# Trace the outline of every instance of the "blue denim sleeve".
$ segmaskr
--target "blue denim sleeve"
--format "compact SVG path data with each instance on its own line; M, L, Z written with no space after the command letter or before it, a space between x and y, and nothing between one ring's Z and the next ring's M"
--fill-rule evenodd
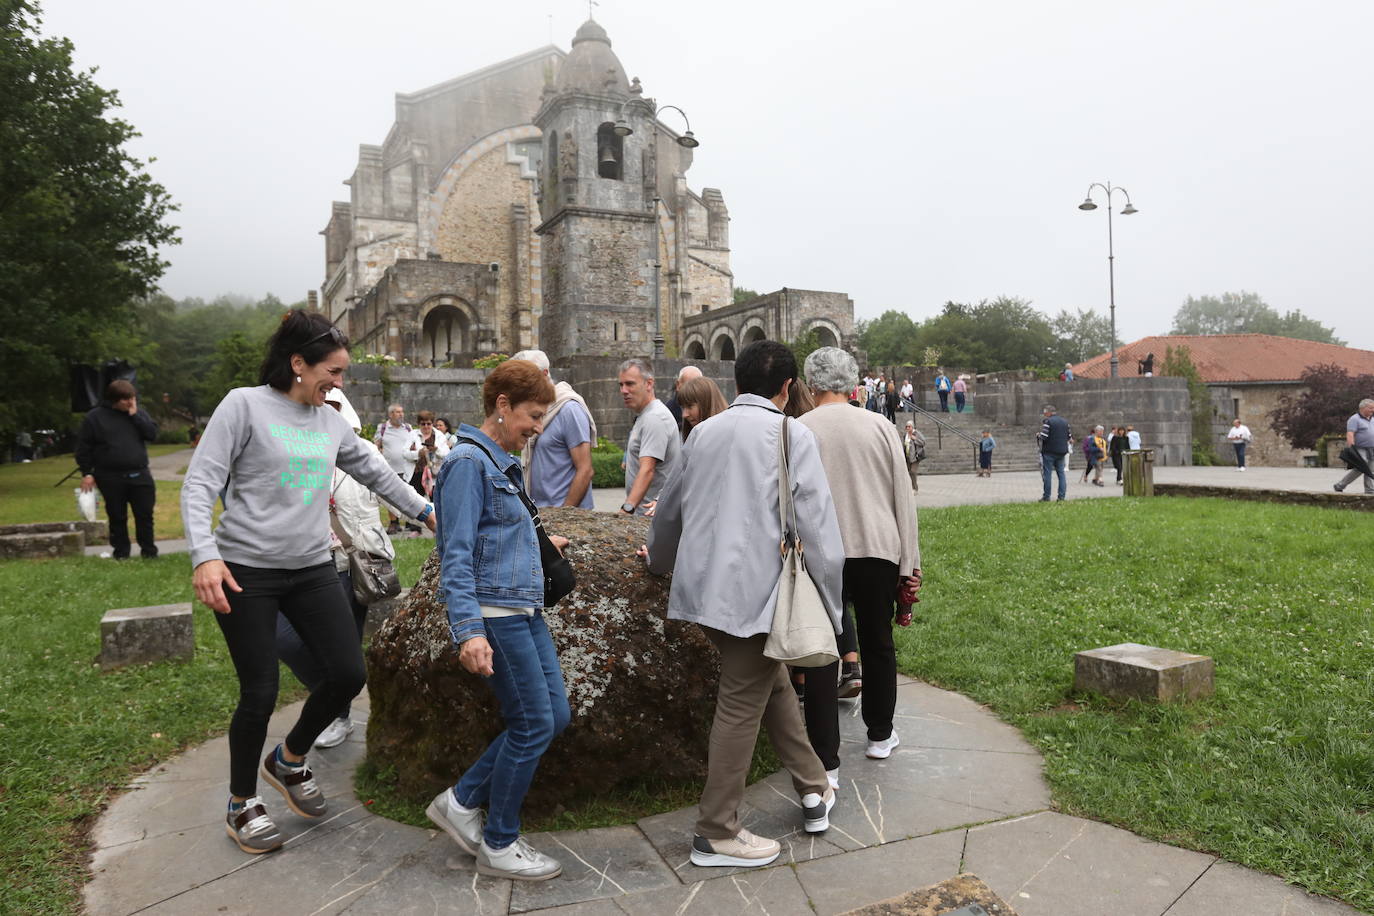
M460 454L444 463L435 489L436 521L436 539L441 561L440 580L441 592L445 600L450 631L455 644L459 645L474 637L487 635L475 591L475 570L474 555L485 490L485 471L479 459Z

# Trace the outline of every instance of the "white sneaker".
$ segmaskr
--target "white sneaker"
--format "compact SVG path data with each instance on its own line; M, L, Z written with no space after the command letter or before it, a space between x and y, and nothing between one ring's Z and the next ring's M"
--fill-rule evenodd
M865 754L869 759L887 759L894 748L901 744L895 729L887 739L879 741L868 741Z
M341 744L354 731L354 726L350 718L337 718L327 726L314 742L314 746L320 748L330 748Z
M838 767L826 771L827 778L829 786L833 789L838 789L839 785L839 768Z
M456 801L451 788L445 788L430 804L426 810L427 817L438 827L450 836L461 849L470 855L476 856L483 841L483 815L480 808L465 808Z
M829 825L828 816L836 801L836 789L832 787L827 789L824 796L814 793L809 793L803 796L801 800L804 822L804 831L808 833L818 833L827 830Z
M561 875L562 867L558 861L537 851L522 837L518 837L510 846L494 851L483 841L477 851L477 870L479 874L496 877L533 881L547 880Z

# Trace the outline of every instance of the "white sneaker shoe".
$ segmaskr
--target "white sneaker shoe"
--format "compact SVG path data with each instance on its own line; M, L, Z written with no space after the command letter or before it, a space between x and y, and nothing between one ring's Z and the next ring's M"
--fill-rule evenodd
M465 808L456 801L451 788L445 788L430 804L426 810L427 817L438 827L450 836L461 849L470 855L476 856L483 841L483 814L480 808Z
M351 720L347 718L337 718L318 736L314 743L316 748L330 748L341 744L354 731L354 726Z
M803 796L801 800L804 822L804 831L808 833L818 833L827 830L829 825L828 816L836 801L836 789L832 787L827 789L824 796L813 793L809 793Z
M838 789L839 785L839 769L837 766L835 769L827 770L826 773L829 786L833 789Z
M888 739L877 741L868 741L865 754L869 759L887 759L891 753L900 743L900 739L894 729Z
M551 879L561 874L562 866L558 861L537 851L522 837L518 837L510 846L494 851L483 840L476 854L478 873L487 876L519 880L538 881Z

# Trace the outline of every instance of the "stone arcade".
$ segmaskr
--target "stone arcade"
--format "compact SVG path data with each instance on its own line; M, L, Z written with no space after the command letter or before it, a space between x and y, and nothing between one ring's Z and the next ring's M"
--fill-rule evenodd
M590 19L577 30L570 52L544 47L418 92L396 95L396 120L381 146L361 145L348 202L335 202L325 235L326 269L319 307L369 354L386 355L421 366L464 365L474 356L538 346L555 357L652 355L657 336L668 355L731 359L740 347L762 337L792 340L814 329L822 343L853 346L853 304L844 294L785 289L736 306L730 260L729 213L720 189L691 190L685 178L694 156L684 117L645 95L638 79L628 79L603 27Z

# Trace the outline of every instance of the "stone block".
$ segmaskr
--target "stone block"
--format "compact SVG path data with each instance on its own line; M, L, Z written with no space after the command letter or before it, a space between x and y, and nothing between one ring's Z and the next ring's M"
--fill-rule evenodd
M157 606L109 610L101 619L101 650L100 663L103 671L130 665L172 659L190 660L194 653L194 636L192 607L190 602Z
M1214 660L1209 657L1132 643L1126 643L1077 653L1075 657L1074 689L1093 692L1119 699L1151 699L1163 702L1194 700L1214 694Z
M1015 912L975 875L962 874L933 886L913 891L907 894L851 910L843 916L1016 916Z
M0 535L0 559L46 558L64 556L79 556L84 552L85 538L80 530L65 531L15 533Z
M86 545L108 542L108 522L104 519L89 522L84 520L0 525L0 535L48 533L61 532L81 532L84 536Z

